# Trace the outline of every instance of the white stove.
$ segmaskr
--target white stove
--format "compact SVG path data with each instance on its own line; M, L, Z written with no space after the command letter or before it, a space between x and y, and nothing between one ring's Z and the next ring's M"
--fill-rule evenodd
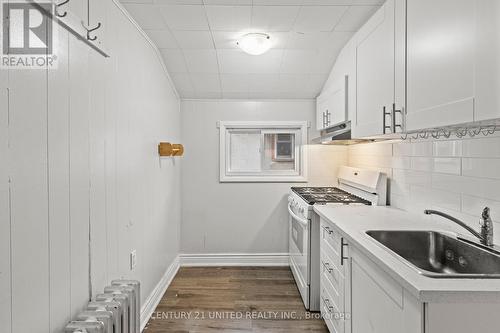
M320 311L320 255L319 245L320 233L318 216L313 213L313 205L369 205L373 206L386 205L387 178L385 174L375 171L349 167L341 167L338 176L339 187L293 187L288 199L289 223L289 258L290 266L305 306L310 311Z

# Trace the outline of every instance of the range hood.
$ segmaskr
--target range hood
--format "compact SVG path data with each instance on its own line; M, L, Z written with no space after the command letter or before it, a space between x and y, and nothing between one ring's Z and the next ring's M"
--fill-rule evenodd
M320 137L312 140L313 143L319 144L342 145L349 145L366 142L371 142L375 140L369 139L353 139L351 132L351 121L345 121L332 126L326 128L320 131Z

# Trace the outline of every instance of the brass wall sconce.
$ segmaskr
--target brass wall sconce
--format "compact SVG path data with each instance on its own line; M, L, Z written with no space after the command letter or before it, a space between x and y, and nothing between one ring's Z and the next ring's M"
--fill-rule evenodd
M158 152L160 156L168 157L169 156L175 156L175 157L179 156L183 156L184 152L184 148L182 144L172 144L168 142L161 142L158 146Z

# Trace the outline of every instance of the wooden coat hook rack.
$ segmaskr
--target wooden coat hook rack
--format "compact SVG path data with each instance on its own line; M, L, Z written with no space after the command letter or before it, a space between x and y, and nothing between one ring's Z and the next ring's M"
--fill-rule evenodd
M172 144L168 142L161 142L158 146L158 152L160 156L175 156L173 157L183 156L184 150L184 148L182 144Z

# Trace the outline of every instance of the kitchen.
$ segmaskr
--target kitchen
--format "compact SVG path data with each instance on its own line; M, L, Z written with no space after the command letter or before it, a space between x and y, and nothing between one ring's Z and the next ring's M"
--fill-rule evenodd
M500 2L487 0L2 0L2 60L0 64L0 313L1 332L249 332L498 332L500 321L494 314L500 307L500 152L498 88L500 76Z

